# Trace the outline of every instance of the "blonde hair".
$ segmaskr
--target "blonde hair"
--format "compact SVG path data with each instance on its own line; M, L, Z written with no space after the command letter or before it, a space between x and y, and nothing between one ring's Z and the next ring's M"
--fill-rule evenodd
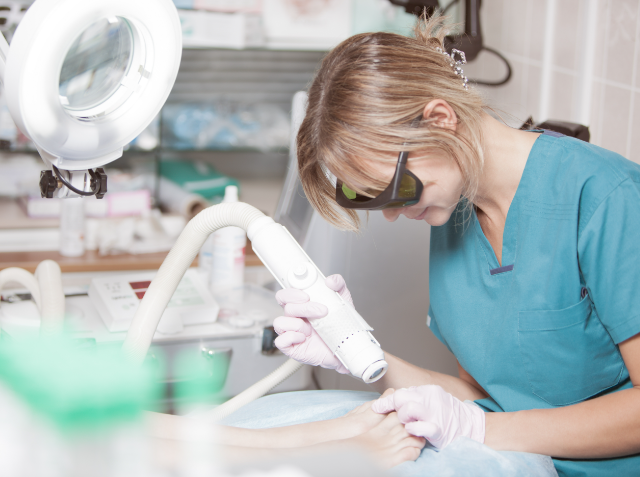
M479 93L472 88L465 90L462 79L456 75L446 56L439 52L448 30L443 23L443 16L419 20L412 38L385 32L358 34L344 41L325 56L309 89L307 113L297 136L299 175L306 195L312 205L327 221L344 230L358 230L360 223L355 211L341 208L335 201L335 185L328 176L329 170L351 188L361 193L384 190L388 184L381 181L364 161L396 162L399 151L420 151L419 157L410 157L409 162L436 153L450 157L458 165L464 181L463 196L472 201L476 193L483 164L481 120L485 104ZM457 115L456 131L440 127L428 118L421 120L419 127L411 127L411 122L422 114L425 105L436 98L447 102ZM363 185L362 189L356 188L353 184Z

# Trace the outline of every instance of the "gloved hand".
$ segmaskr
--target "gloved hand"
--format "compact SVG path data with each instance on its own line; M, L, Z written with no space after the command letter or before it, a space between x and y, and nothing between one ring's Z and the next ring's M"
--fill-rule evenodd
M279 336L275 341L275 345L286 355L302 363L335 370L342 374L349 374L348 370L331 351L310 324L308 319L320 319L326 316L328 311L325 305L311 301L306 293L297 289L290 288L281 290L276 293L276 298L279 304L284 307L285 315L274 320L274 329ZM326 278L325 283L329 288L339 293L345 301L353 306L352 298L341 275L333 275Z
M398 390L388 396L380 398L372 404L372 411L383 414L397 410L398 417L410 434L426 438L434 447L441 449L447 446L456 438L462 436L484 443L485 435L485 415L482 409L474 404L462 402L436 385L425 385Z

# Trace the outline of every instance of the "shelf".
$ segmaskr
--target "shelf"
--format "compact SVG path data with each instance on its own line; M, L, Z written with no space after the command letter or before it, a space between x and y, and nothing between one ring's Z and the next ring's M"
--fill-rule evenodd
M287 51L298 52L302 51L315 52L327 52L334 48L340 42L324 43L320 44L304 43L297 44L280 42L275 42L260 46L253 45L240 48L200 44L183 44L183 50L213 50L256 51Z
M47 252L14 252L0 253L0 270L11 267L17 267L25 269L33 273L40 262L47 259L56 261L60 266L63 273L78 272L119 271L148 270L157 270L163 262L169 252L134 255L126 254L119 255L101 256L95 251L87 251L82 257L65 257L56 252ZM262 266L262 263L249 245L246 250L246 266ZM197 267L197 257L191 265Z

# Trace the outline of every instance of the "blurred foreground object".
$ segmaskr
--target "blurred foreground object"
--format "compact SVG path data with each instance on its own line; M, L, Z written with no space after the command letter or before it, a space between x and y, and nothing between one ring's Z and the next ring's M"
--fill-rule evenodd
M89 347L81 347L78 342L63 339L52 341L17 342L4 340L0 345L0 420L4 423L0 428L0 467L7 476L84 476L149 475L144 469L149 467L149 455L140 420L142 409L155 398L158 389L153 383L153 375L143 367L134 367L127 363L118 349L107 351Z

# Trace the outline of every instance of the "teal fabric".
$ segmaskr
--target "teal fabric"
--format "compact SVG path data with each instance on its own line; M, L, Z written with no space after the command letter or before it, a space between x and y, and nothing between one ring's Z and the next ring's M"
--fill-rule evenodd
M602 148L570 138L543 134L535 141L506 220L501 265L484 234L473 209L462 204L446 225L432 228L430 255L430 298L429 324L434 333L455 355L463 368L472 375L492 398L478 402L488 411L503 412L570 405L593 397L631 387L628 372L616 345L640 332L640 166ZM640 455L622 458L596 461L553 460L560 475L640 475ZM502 271L511 264L512 270Z

